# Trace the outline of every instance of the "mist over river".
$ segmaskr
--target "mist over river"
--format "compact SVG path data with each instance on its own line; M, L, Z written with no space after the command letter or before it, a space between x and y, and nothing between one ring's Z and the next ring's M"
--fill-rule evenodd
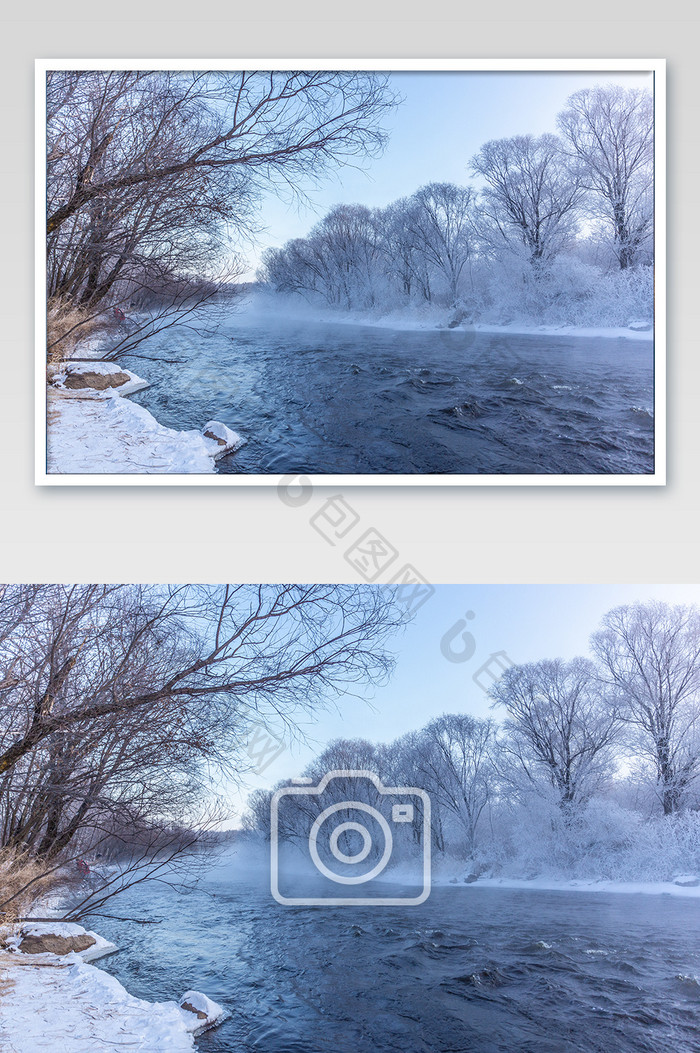
M230 312L215 331L167 330L140 347L139 352L179 360L170 364L122 356L123 364L146 376L152 386L134 397L163 424L176 429L198 428L211 419L221 420L246 439L244 447L218 463L221 473L396 474L643 474L653 472L653 341L574 336L490 334L460 329L401 331L368 326L300 321L260 312Z
M154 882L132 889L119 899L119 915L162 919L147 926L95 917L90 923L123 949L100 963L138 997L166 1001L193 987L232 1010L229 1020L197 1041L209 1053L486 1053L690 1053L700 1048L700 899L657 895L530 890L449 885L435 888L424 905L400 907L284 907L273 901L265 872L245 874L235 860L214 869L198 891L185 896ZM317 892L312 879L307 880L308 896Z

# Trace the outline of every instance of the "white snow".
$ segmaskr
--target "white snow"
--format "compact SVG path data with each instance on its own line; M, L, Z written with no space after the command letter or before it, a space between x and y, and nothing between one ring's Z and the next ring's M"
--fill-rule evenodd
M536 891L571 891L668 895L688 897L700 897L700 886L686 887L680 886L674 882L615 881L609 880L559 880L544 878L523 879L505 878L488 878L484 877L472 882L466 883L461 879L448 879L444 878L433 880L433 886L443 886L448 884L467 889L490 888L522 889Z
M220 421L209 421L202 430L178 431L159 424L149 411L123 397L149 386L148 382L116 363L95 360L79 361L72 359L48 367L47 430L47 472L53 474L212 474L216 460L238 448L244 440ZM84 377L91 374L123 381L101 388L99 379L91 378L96 387L73 387L69 382L70 377Z
M83 927L76 923L72 923L59 921L53 921L49 922L34 922L22 925L21 931L22 935L33 935L40 936L48 934L64 937L70 937L83 935L87 932Z
M50 392L48 413L47 472L54 474L73 474L214 473L215 459L241 445L242 441L238 435L226 428L226 447L196 431L177 431L160 425L148 410L119 396L92 398L57 396L52 398Z
M143 1053L175 1053L194 1050L194 1037L223 1021L229 1014L225 1009L200 992L188 990L178 1002L151 1003L130 995L116 978L89 964L86 960L116 951L115 946L94 932L88 931L97 943L85 951L61 956L53 954L26 955L16 949L23 935L43 935L47 933L67 937L85 934L86 930L76 923L52 922L23 924L17 935L5 938L4 942L10 953L0 954L0 986L3 992L0 1002L0 1049L7 1053L37 1053L41 1050L59 1049L65 1053L114 1053L127 1047ZM194 1011L181 1008L188 1003Z
M450 331L510 335L597 338L604 339L625 339L637 341L653 341L654 337L653 326L643 330L633 327L597 327L542 325L535 326L518 323L500 325L483 323L461 323ZM327 323L351 324L404 331L414 331L438 329L446 330L450 328L443 322L435 322L435 316L390 314L380 317L373 317L369 315L333 313L329 311L322 314L315 320Z
M0 1047L7 1053L37 1053L41 1050L60 1050L64 1053L115 1053L119 1050L131 1048L142 1053L175 1053L194 1050L193 1034L188 1030L177 1002L149 1003L130 995L116 979L92 965L78 962L67 966L59 965L53 967L13 964L0 972L0 979L11 985L0 1003Z
M484 333L524 335L539 335L612 339L625 339L639 341L654 341L653 325L643 330L633 326L628 327L596 327L539 325L541 326L528 326L517 323L506 325L492 325L481 323L459 327L463 329Z
M202 429L203 436L214 444L212 448L216 457L221 456L225 453L238 447L241 443L241 438L224 424L218 421L208 421Z

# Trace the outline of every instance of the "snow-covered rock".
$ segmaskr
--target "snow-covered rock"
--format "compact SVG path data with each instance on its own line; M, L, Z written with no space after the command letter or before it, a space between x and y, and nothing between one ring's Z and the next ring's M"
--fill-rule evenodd
M32 956L37 963L48 964L64 958L74 961L91 961L115 952L116 946L93 931L87 930L79 924L54 921L25 923L18 930L0 940L6 950Z
M243 442L240 436L222 423L217 421L209 421L203 427L202 431L203 437L211 443L212 456L216 459L238 448Z
M60 392L67 395L79 392L82 398L107 398L115 395L124 396L134 393L148 387L148 382L113 362L95 361L85 362L65 361L47 368L47 377L49 384Z
M229 1015L225 1009L200 992L189 990L184 993L179 1002L180 1011L187 1030L196 1037L220 1023Z

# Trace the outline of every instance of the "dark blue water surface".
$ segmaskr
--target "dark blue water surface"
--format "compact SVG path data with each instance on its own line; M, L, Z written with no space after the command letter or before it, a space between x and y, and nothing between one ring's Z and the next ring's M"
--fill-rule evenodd
M466 474L641 474L653 472L653 346L651 341L538 335L495 335L459 330L397 331L366 326L303 322L231 311L214 331L168 330L141 347L144 353L179 359L177 364L124 359L124 363L148 378L153 386L135 397L164 424L176 428L199 428L210 419L220 419L246 438L243 449L218 463L220 473Z
M138 996L161 1001L178 997L189 987L201 990L232 1010L230 1019L198 1040L201 1050L235 1053L482 1053L690 1053L700 1048L700 900L656 895L534 891L459 885L436 888L424 905L405 907L283 907L274 902L265 881L240 878L234 865L217 870L199 892L183 897L166 887L149 885L134 889L119 901L119 912L163 919L160 924L145 926L96 918L92 924L124 949L101 964Z

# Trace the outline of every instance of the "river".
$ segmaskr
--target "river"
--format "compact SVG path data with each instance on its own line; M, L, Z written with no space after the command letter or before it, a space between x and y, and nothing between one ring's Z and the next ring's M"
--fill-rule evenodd
M347 324L309 323L231 310L231 314L210 331L167 330L140 347L140 353L177 359L177 364L122 358L123 363L151 380L151 387L134 397L163 424L178 429L199 428L210 419L222 420L247 440L239 451L219 462L221 473L428 474L643 474L654 472L653 377L653 341L542 335L487 334L457 329L402 331Z
M183 896L165 886L152 884L132 889L119 900L117 913L162 919L150 926L95 918L91 924L124 949L99 964L120 979L131 993L153 1000L173 999L189 988L201 990L233 1011L229 1020L197 1041L207 1053L508 1053L690 1053L700 1048L700 899L652 895L530 890L449 885L435 888L425 904L405 907L283 907L274 902L263 878L242 875L234 862L214 869L199 891Z

